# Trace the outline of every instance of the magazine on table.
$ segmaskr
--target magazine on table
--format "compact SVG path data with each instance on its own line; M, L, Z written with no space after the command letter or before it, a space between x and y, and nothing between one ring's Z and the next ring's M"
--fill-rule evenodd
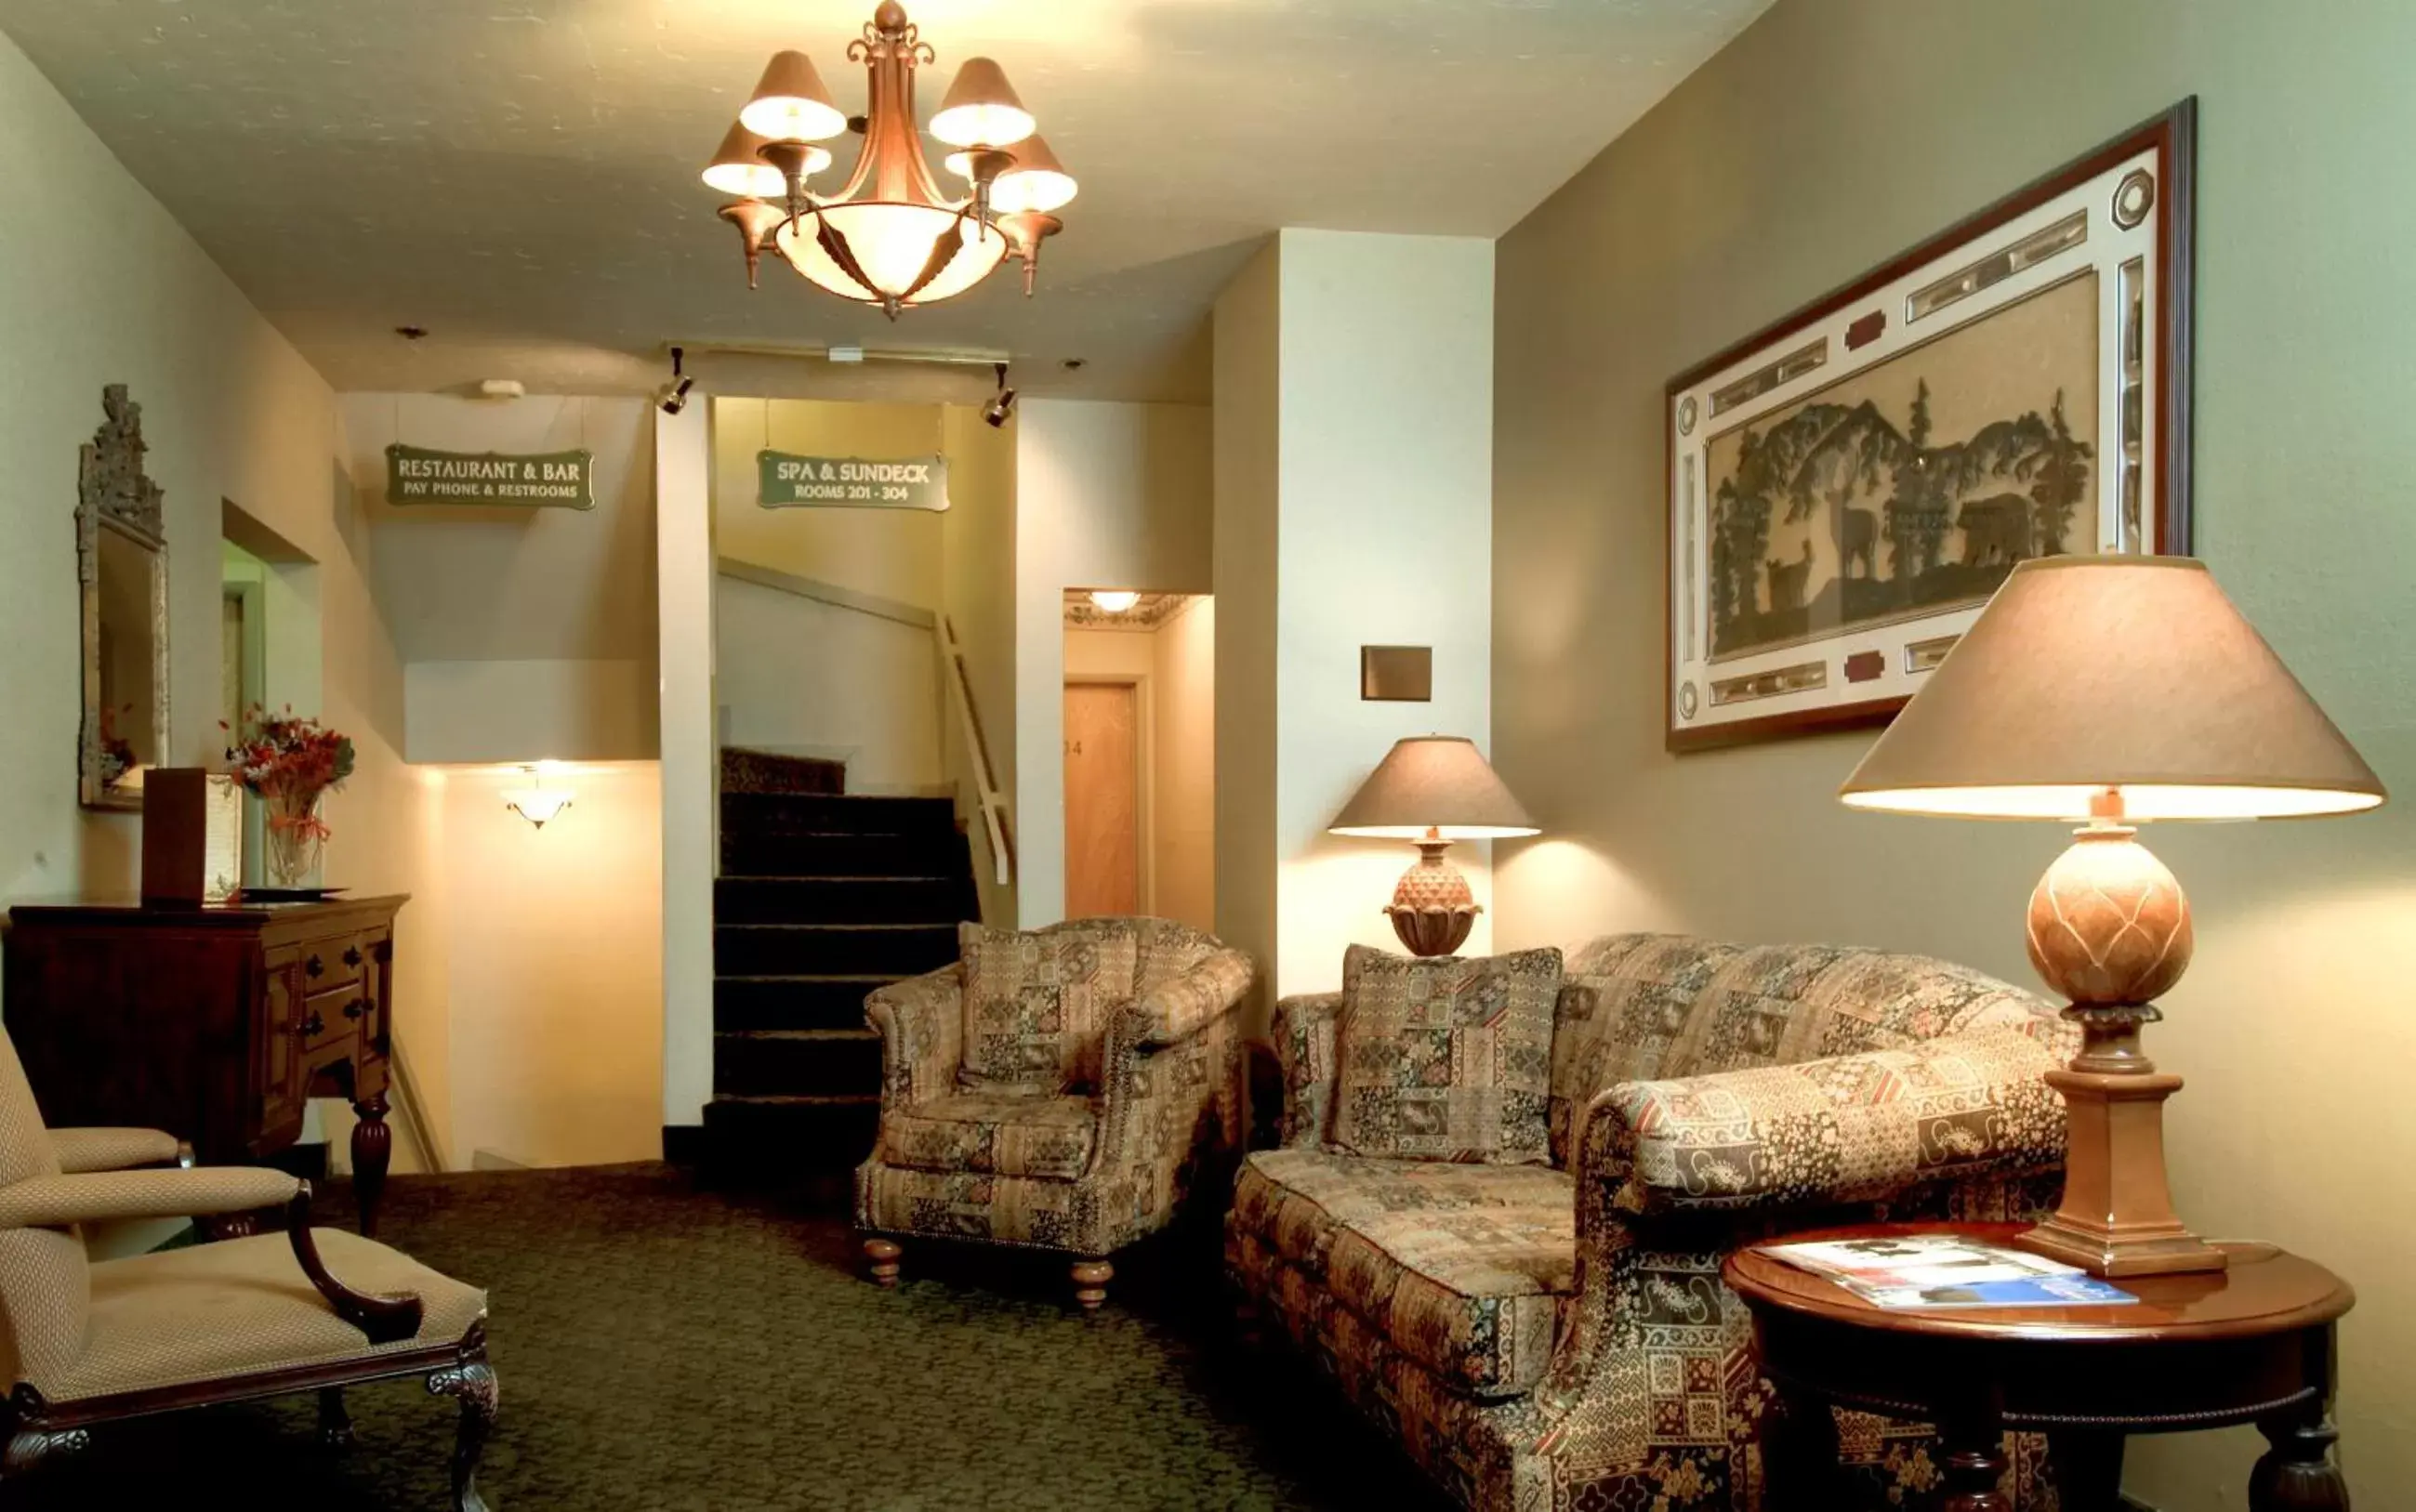
M2043 1256L1952 1235L1907 1235L1761 1246L1763 1252L1836 1283L1875 1307L1896 1310L2061 1307L2135 1304L2137 1296L2071 1265Z

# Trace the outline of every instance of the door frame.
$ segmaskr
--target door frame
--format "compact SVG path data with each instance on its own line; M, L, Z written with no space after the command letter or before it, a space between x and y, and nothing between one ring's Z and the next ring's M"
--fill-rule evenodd
M1148 673L1090 673L1064 672L1064 686L1085 685L1128 686L1134 690L1135 750L1137 909L1142 916L1155 916L1157 891L1155 844L1156 823L1155 780L1155 758L1153 678ZM1061 760L1060 857L1071 857L1064 837L1066 816L1062 800L1063 776ZM1065 738L1061 689L1059 735L1061 747Z

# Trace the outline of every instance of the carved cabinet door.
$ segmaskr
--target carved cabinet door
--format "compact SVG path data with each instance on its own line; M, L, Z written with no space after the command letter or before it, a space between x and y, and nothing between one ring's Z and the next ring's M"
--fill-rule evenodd
M261 1031L255 1036L258 1122L254 1145L265 1148L281 1147L298 1135L304 1115L307 1077L303 1042L309 1028L309 984L302 948L282 946L265 952L266 979Z

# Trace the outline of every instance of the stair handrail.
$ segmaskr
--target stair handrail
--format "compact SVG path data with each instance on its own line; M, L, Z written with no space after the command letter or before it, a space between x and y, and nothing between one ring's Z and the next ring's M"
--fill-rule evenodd
M985 838L991 856L994 880L1001 888L1014 885L1015 856L1007 798L998 787L988 745L974 697L964 653L951 617L943 612L936 617L935 630L953 704L959 718L966 750L971 757L978 811Z

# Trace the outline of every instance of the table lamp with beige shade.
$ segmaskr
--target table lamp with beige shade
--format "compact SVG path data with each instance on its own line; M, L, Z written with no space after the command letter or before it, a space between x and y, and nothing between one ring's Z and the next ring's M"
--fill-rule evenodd
M2138 822L2317 816L2372 809L2386 799L2380 781L2196 560L2171 557L2061 557L2023 561L1844 785L1840 798L1854 808L1948 816L2080 821L2076 841L2041 878L2029 906L2029 958L2084 1032L2080 1053L2046 1079L2065 1096L2071 1120L2064 1195L2057 1213L2021 1236L2025 1247L2108 1277L2223 1269L2225 1256L2184 1227L2171 1205L2163 1153L2162 1106L2182 1079L2156 1070L2139 1043L2142 1026L2162 1017L2154 1002L2182 976L2194 944L2189 906L2174 876L2134 837Z
M1468 738L1428 734L1397 741L1328 828L1330 833L1357 837L1406 839L1417 844L1421 859L1402 875L1386 912L1405 948L1418 956L1447 956L1465 941L1480 910L1464 876L1444 859L1449 846L1458 840L1530 836L1540 831Z

